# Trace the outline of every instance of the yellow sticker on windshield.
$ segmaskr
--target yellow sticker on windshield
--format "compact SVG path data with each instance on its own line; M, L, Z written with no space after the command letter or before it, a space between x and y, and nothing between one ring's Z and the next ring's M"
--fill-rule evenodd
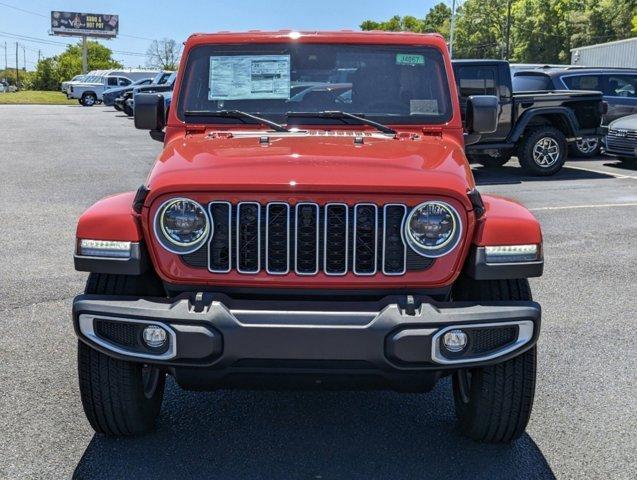
M425 65L425 60L424 55L412 54L406 54L398 53L396 56L396 65Z

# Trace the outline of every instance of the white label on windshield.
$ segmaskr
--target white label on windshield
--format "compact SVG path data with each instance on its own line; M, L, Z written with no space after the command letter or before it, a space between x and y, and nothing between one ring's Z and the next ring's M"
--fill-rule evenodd
M438 108L438 104L437 100L431 99L410 99L410 114L439 114Z
M240 100L263 99L290 99L290 55L243 55L241 56L210 56L210 72L208 100Z

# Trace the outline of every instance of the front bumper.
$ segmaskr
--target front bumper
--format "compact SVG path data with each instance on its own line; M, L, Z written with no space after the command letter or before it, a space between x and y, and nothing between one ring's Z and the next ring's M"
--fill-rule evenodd
M334 365L355 364L369 370L387 372L433 371L498 363L521 353L536 343L540 328L541 310L537 303L529 301L472 304L464 302L445 303L425 302L419 305L408 302L389 303L377 311L361 308L337 309L323 306L319 309L295 308L291 305L277 307L249 304L249 308L231 301L193 299L190 295L184 294L172 300L86 295L76 296L73 306L73 317L76 333L81 340L106 354L117 358L165 366L169 369L186 367L197 370L229 371L239 366L258 365L261 370L283 362L287 365L310 363L316 368L327 371ZM97 334L96 323L102 321L141 327L151 323L160 326L168 332L168 346L159 353L124 347ZM451 328L460 328L467 332L489 333L484 329L495 329L512 326L516 333L506 345L476 354L447 355L441 342L442 335Z

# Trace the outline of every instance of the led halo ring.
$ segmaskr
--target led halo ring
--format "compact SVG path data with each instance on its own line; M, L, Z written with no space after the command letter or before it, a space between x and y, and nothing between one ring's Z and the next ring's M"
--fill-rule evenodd
M153 223L154 232L156 237L164 249L172 253L182 255L192 253L196 251L204 245L209 237L214 231L214 226L210 220L205 208L200 204L194 200L183 197L176 197L163 202L157 210L155 216ZM175 203L180 201L187 202L194 204L201 210L206 220L204 232L199 238L194 241L185 243L176 241L165 232L163 215L168 207Z
M422 203L413 208L407 217L404 224L403 233L406 242L414 252L424 257L431 258L439 258L449 253L455 249L460 242L462 235L462 222L456 209L446 202L437 200L430 200ZM452 219L452 234L442 244L434 247L425 246L418 242L413 236L409 225L414 214L420 209L430 204L434 204L442 207L449 213Z

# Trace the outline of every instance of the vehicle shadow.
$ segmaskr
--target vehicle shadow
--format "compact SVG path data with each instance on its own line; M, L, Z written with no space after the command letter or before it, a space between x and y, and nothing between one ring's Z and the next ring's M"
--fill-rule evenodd
M618 159L611 162L604 163L604 167L605 166L626 170L630 172L637 172L637 160L633 161L627 161Z
M535 182L539 181L544 182L603 179L613 179L613 175L578 169L565 166L557 173L551 176L533 176L525 174L523 170L518 166L513 165L494 168L488 168L477 165L472 165L472 171L477 185L482 185L519 184L529 182Z
M143 437L118 439L95 435L85 451L72 477L76 480L130 478L141 479L295 479L300 478L323 479L468 479L555 478L546 460L533 440L527 435L510 445L482 445L462 437L455 427L449 381L445 379L430 394L399 394L391 392L294 392L225 391L210 393L184 392L170 380L156 432Z

